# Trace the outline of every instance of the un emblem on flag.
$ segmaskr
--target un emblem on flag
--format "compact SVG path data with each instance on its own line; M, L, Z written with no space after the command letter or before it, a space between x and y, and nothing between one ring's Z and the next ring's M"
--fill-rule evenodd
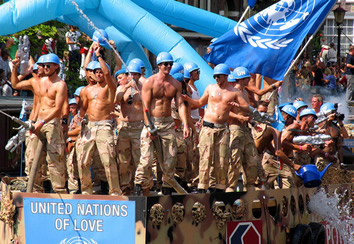
M254 47L258 47L264 49L279 49L287 46L294 39L286 37L296 30L297 28L301 28L302 24L306 22L306 20L311 13L314 7L314 1L306 0L301 1L289 0L282 0L271 6L235 27L234 31L236 35L241 37L242 41L250 44Z

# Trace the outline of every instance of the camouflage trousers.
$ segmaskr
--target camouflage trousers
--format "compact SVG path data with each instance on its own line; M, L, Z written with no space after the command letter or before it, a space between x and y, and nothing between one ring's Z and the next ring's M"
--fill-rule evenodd
M45 160L46 160L48 166L49 174L53 190L58 193L67 193L65 186L66 180L66 170L64 150L65 150L65 144L61 122L58 118L56 118L44 124L39 133L33 140L34 145L38 145L38 140L40 139L44 142L43 144L47 153ZM41 158L38 168L41 169L44 163L44 158ZM37 183L37 181L34 182Z
M243 184L246 189L255 187L255 183L258 175L262 178L265 176L261 164L259 157L251 132L249 128L245 126L234 125L230 125L230 148L231 154L229 167L228 172L228 186L227 191L231 192L235 191L239 177L241 167L244 173L243 181L244 180Z
M101 161L100 156L98 150L95 150L95 151L93 155L93 162L91 167L92 181L92 185L95 186L99 186L101 183L101 181L107 182L106 173L105 175L105 170ZM83 149L82 147L83 145L81 139L81 134L79 134L75 144L76 155L76 159L82 158Z
M75 193L79 191L79 183L78 166L76 148L76 144L80 138L78 137L76 141L74 146L67 156L66 163L68 178L68 185L69 193L71 194Z
M187 182L191 182L191 186L193 186L197 187L199 179L199 151L198 144L195 143L194 139L191 137L184 140L186 141L187 155L187 163L186 180ZM194 136L198 136L200 135L196 135Z
M123 193L126 188L132 189L136 169L138 166L141 154L140 151L140 140L141 132L144 126L143 121L131 122L126 122L122 121L119 126L117 143L118 161L119 172L121 189Z
M25 154L25 173L28 177L30 174L30 169L32 165L38 144L38 140L36 140L36 135L27 131L25 135L25 143L26 147ZM42 154L40 162L44 162L39 166L36 176L35 183L33 188L33 192L40 192L38 193L44 192L44 190L42 186L43 185L43 181L48 180L48 175L47 171L48 171L47 165L45 161L46 153L44 149Z
M171 187L167 182L174 178L175 170L177 159L177 145L175 133L174 128L174 122L172 117L164 117L162 118L152 118L153 121L158 130L158 138L155 140L161 140L161 143L163 155L163 162L158 162L162 171L163 187ZM135 184L140 184L142 187L142 189L149 189L153 186L152 167L153 156L154 148L154 144L152 139L148 135L148 129L144 127L141 134L141 154L140 161L138 167L136 171L135 180Z
M267 113L271 115L274 115L275 109L275 105L279 105L278 97L278 93L276 90L271 97L269 99L269 103ZM263 101L267 99L268 99L268 98L272 92L272 91L265 94L261 97L261 101L262 99Z
M103 165L108 182L109 188L109 194L116 195L120 193L119 184L117 164L115 154L114 137L112 127L112 122L107 120L92 122L88 122L87 126L84 127L83 130L81 142L82 143L81 147L80 158L78 158L78 165L79 173L81 184L81 189L83 194L93 194L91 175L90 168L93 162L93 157L96 151L98 151L101 161Z
M199 139L200 164L199 167L199 180L198 189L208 189L210 186L210 171L213 166L213 170L215 179L215 188L224 190L226 187L226 182L227 172L229 164L229 160L230 150L229 151L230 132L227 127L221 128L212 128L203 126L200 132Z
M267 177L267 182L271 188L274 188L274 183L277 179L279 176L279 187L283 189L286 189L294 187L294 183L292 170L291 169L288 165L278 162L276 156L274 156L266 152L265 152L263 156L262 163L264 169Z
M179 178L184 181L186 181L187 160L188 157L187 146L186 142L183 137L183 129L179 128L175 130L176 135L177 149L177 157L176 170L175 175Z

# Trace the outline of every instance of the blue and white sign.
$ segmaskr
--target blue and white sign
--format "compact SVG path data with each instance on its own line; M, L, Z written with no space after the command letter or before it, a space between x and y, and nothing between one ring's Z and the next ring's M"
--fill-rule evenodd
M118 201L96 200L66 199L24 198L25 237L27 243L53 243L64 244L83 243L87 244L110 243L124 243L135 243L135 201Z

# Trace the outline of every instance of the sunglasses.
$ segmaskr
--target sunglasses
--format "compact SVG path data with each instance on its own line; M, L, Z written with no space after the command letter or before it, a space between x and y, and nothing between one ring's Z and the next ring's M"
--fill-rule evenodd
M199 69L194 71L191 73L200 74L200 70Z
M217 78L220 79L221 75L214 75L215 76L213 76L215 80Z
M163 62L162 64L167 67L168 66L170 65L171 67L173 64L173 62Z
M46 68L50 69L51 67L51 65L49 64L42 64L41 66L44 68Z

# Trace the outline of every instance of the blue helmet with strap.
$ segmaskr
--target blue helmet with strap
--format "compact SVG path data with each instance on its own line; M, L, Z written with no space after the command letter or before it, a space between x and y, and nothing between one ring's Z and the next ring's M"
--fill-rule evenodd
M228 75L230 74L230 70L228 65L221 63L223 64L217 64L219 65L215 66L213 73L213 75L220 75L218 74L224 75Z
M184 68L182 64L178 62L174 62L172 66L170 71L170 75L174 75L174 74L182 71L183 69L184 71Z
M89 63L88 64L86 67L86 70L94 70L98 62L99 65L99 62L97 61L92 61Z
M180 82L181 82L185 79L184 78L183 74L179 73L176 73L172 75L172 77Z
M301 111L299 118L300 116L300 120L303 116L312 115L316 118L317 118L316 112L312 109L306 108L305 109Z
M196 64L192 62L188 62L190 63L185 63L184 68L184 70L186 70L190 73L195 70L198 70L199 68L200 67Z
M158 64L162 63L163 62L173 62L173 58L171 54L167 52L160 52L157 57L156 62Z
M293 103L293 105L297 110L303 107L306 107L307 109L308 105L306 103L300 100L296 101Z
M246 78L251 77L250 73L248 69L244 67L238 67L232 72L234 77L236 80Z
M75 98L71 98L72 99L69 99L68 103L70 104L68 105L76 104L77 106L77 102Z
M99 44L100 45L106 48L107 48L111 49L110 48L106 40L109 40L109 37L106 31L102 29L98 29L100 30L96 30L93 34L92 40L95 42L98 42Z
M57 55L53 53L49 53L49 54L44 55L43 60L41 60L41 63L54 63L60 65L60 61L58 56Z
M190 72L188 72L188 71L184 69L184 78L190 79Z
M233 75L233 74L232 72L229 76L228 74L228 82L235 82L236 80Z
M144 63L141 59L137 58L132 59L129 63L129 65L132 63L134 63L140 66L140 68L145 68L145 64Z
M141 74L141 66L139 64L132 62L131 61L127 68L129 72L133 73L137 73Z
M126 68L123 68L121 69L117 71L116 71L114 75L115 79L117 79L117 76L121 74L125 74L129 72L128 71Z
M33 71L38 70L38 64L36 62L33 67Z
M323 112L324 114L328 114L333 112L337 110L336 109L333 103L327 103L329 102L322 104L321 109L320 107L320 112Z
M44 58L47 54L40 56L37 61L37 64L40 64L45 63L43 62Z
M286 113L296 119L297 115L297 111L295 107L292 105L286 105L280 110Z
M81 90L86 86L81 86L77 88L74 93L74 96L80 96Z

